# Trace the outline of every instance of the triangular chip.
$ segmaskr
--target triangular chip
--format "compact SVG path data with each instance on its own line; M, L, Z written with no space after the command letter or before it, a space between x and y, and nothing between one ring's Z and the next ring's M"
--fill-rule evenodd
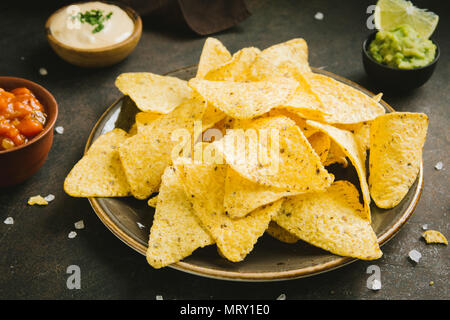
M190 255L194 250L214 243L209 234L201 227L199 222L192 209L191 204L177 175L174 167L171 166L166 168L162 177L161 187L158 196L158 200L152 226L150 232L148 247L146 257L149 264L155 268L160 268L179 261L184 258Z
M129 96L140 110L167 114L189 97L191 93L191 89L187 86L187 82L174 77L162 76L151 73L145 73L123 73L118 76L115 83L116 87L124 94Z
M422 151L426 138L428 123L428 118L425 114L419 113L398 112L386 114L377 118L372 122L370 133L369 181L371 196L379 208L391 208L397 205L405 196L417 177L422 159Z
M152 122L161 116L163 116L161 114L152 112L141 112L137 113L135 118L136 120L136 128L137 132L142 132L142 130L145 130L145 127L149 126Z
M156 119L144 130L126 140L119 148L120 158L128 181L130 185L133 196L139 199L145 199L158 190L162 175L166 167L172 163L172 155L177 145L182 152L182 147L196 140L194 136L194 122L201 119L206 106L202 100L195 96L190 99L185 101L173 111ZM190 141L181 141L172 136L177 132L182 133L188 133L186 138Z
M209 71L217 68L231 59L231 55L224 45L216 38L209 37L206 40L203 47L198 66L196 77L199 78L203 78Z
M210 71L205 75L204 79L214 81L236 81L236 82L249 80L250 74L250 69L255 60L260 52L260 50L254 47L250 47L248 48L244 48L240 50L233 55L232 59L219 67Z
M309 142L318 156L319 156L322 163L325 163L328 157L328 155L330 147L330 139L328 135L328 134L321 132L316 132L315 134L311 135L308 139Z
M324 166L328 166L337 163L341 165L341 166L345 168L348 166L348 162L345 154L337 143L332 140L330 142L330 148L327 157L326 161L324 162Z
M198 92L205 99L231 117L241 119L247 119L261 115L273 108L284 104L296 90L298 83L294 80L286 78L279 78L272 81L246 82L214 81L195 79L189 80L189 85Z
M370 146L370 132L371 122L373 121L364 121L364 122L352 124L336 125L336 127L349 131L353 134L358 145L360 151L364 156L364 158L366 158L367 152Z
M279 226L275 221L271 221L268 228L266 231L267 235L268 234L279 241L292 244L298 242L299 238L285 229Z
M115 129L102 135L96 139L82 159L75 165L66 178L64 184L64 189L66 193L74 197L118 197L130 195L130 188L124 173L119 157L118 149L120 144L127 139L127 133L120 129Z
M252 251L254 245L267 228L272 218L278 211L281 205L282 200L257 209L252 212L243 218L233 219L226 215L223 208L224 188L227 166L223 165L192 163L185 163L177 166L177 170L180 169L180 176L187 194L192 203L195 214L201 222L203 227L211 234L219 250L224 257L231 261L236 262L243 260L248 253Z
M434 230L427 230L422 235L425 240L427 244L435 243L448 245L448 242L446 238L443 234L438 231Z
M346 124L372 120L378 116L385 113L385 109L375 100L358 90L324 75L312 73L302 75L313 91L317 96L324 107L324 111L328 114L323 117L327 123L341 123Z
M280 69L290 70L294 70L301 73L306 72L310 72L311 70L308 63L308 49L307 44L305 40L300 38L296 38L282 43L277 44L265 49L261 52L261 56L273 64Z
M335 181L325 192L304 194L287 198L283 203L280 212L274 219L280 226L305 241L313 245L342 256L353 257L366 260L372 260L381 257L382 253L379 247L376 236L369 222L361 217L361 213L364 209L358 200L359 194L356 188L348 181Z
M332 182L334 177L330 175L321 163L319 158L301 131L291 119L282 116L258 118L252 121L243 121L234 130L229 130L222 140L217 142L217 147L231 167L241 175L254 182L267 186L271 186L291 192L308 192L326 189Z
M370 194L366 176L365 156L361 153L357 142L354 136L351 132L337 128L333 126L308 120L306 123L320 130L325 133L341 148L343 153L349 158L356 170L360 181L360 185L363 197L365 210L362 217L370 222L371 221L370 210Z
M294 195L298 192L292 192L274 187L262 185L249 180L243 177L230 167L227 169L227 174L225 182L224 209L226 214L233 218L241 218L257 208L275 201L285 196Z

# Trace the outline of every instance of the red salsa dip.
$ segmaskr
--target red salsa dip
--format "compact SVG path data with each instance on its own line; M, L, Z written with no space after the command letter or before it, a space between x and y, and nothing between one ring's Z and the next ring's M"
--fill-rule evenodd
M47 116L42 105L29 89L23 87L7 91L0 87L0 151L10 149L22 145L26 143L38 134L43 131Z

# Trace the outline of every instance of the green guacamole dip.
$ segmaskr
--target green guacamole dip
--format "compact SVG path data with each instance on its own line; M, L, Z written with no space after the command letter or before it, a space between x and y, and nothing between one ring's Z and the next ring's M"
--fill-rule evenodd
M428 65L435 59L436 47L430 40L422 38L410 25L402 25L390 31L379 31L376 35L375 39L370 43L369 50L369 54L378 62L393 67L401 69L409 69L421 67Z

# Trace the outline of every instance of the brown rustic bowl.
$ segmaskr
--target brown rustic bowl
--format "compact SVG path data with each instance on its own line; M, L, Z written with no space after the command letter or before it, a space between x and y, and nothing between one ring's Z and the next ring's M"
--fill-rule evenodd
M142 32L142 21L139 15L131 8L119 3L114 3L103 1L103 2L116 5L126 12L134 22L134 28L133 32L128 38L121 42L116 44L100 48L90 49L82 49L69 46L57 40L52 34L50 30L50 26L55 14L67 8L67 6L59 9L48 18L45 25L45 30L48 42L57 55L61 57L64 60L74 65L89 68L110 66L119 62L124 59L134 50L140 39Z
M38 171L45 161L53 141L53 130L58 114L58 106L56 101L52 94L44 88L36 83L25 79L13 77L8 77L2 76L0 79L0 87L8 91L20 87L26 87L32 92L44 107L47 115L47 120L43 131L36 136L27 143L23 145L7 150L0 151L0 187L4 187L14 185L24 181Z

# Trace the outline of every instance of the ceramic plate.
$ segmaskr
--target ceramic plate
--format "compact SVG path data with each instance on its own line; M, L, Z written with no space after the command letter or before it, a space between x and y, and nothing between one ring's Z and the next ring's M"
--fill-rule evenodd
M314 275L340 267L357 260L353 258L340 257L300 241L295 244L286 244L272 238L265 233L258 241L254 249L242 262L232 263L219 256L214 245L196 250L192 255L183 260L170 266L175 269L194 274L214 278L244 281L268 281L298 278ZM144 256L147 248L148 237L153 217L154 209L148 206L146 201L138 200L131 197L125 198L88 198L94 210L103 223L121 240ZM423 178L423 166L421 165L418 177L401 203L393 209L385 210L377 207L372 203L372 224L381 245L385 243L394 236L409 218L413 212L420 196ZM128 130L134 120L134 116L138 111L132 101L127 97L121 97L106 110L93 129L86 144L86 150L98 136L118 127ZM346 169L335 166L333 170L337 179L346 179L359 186L357 175L352 166ZM370 96L374 94L346 79L323 70L313 69L314 72L324 74L353 87ZM196 65L171 72L168 75L187 80L196 75ZM383 101L379 101L388 112L395 111ZM137 223L146 226L141 229Z

